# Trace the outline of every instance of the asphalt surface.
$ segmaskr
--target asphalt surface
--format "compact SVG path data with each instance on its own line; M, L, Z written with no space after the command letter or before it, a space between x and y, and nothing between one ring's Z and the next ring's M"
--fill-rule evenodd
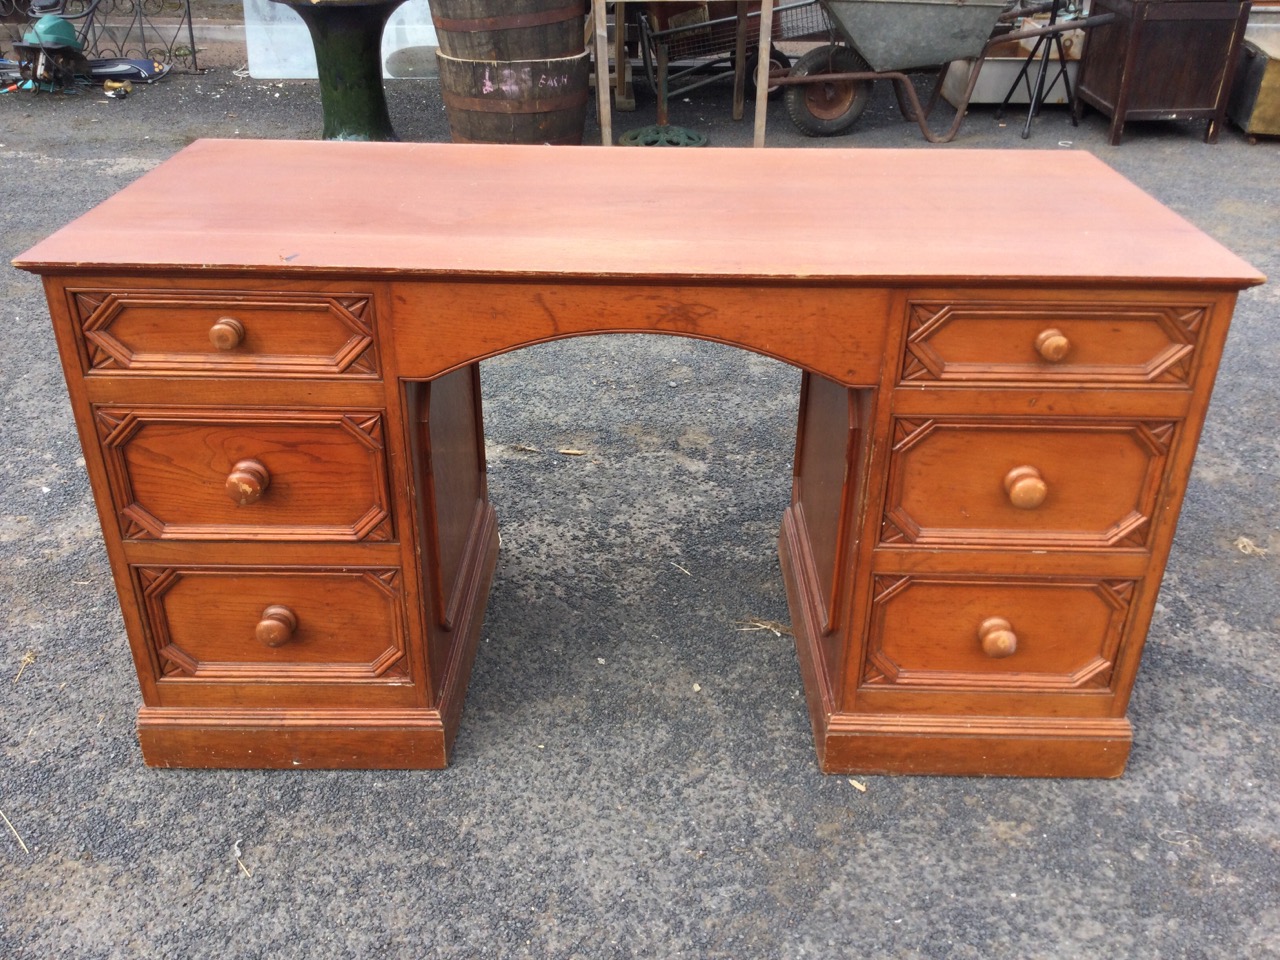
M0 958L201 957L1250 958L1280 956L1280 860L1277 746L1280 610L1277 570L1278 287L1273 283L1242 295L1129 716L1137 731L1128 773L1117 781L862 777L818 773L792 639L748 624L789 621L773 542L787 493L799 375L785 365L728 348L674 338L587 338L520 351L484 365L491 484L505 539L452 768L436 772L154 771L143 766L132 725L139 698L38 279L1 266L3 417L0 553ZM317 138L321 120L315 84L249 81L223 67L203 76L176 76L119 102L100 96L0 95L1 244L7 260L198 137ZM770 147L1090 150L1274 278L1280 275L1280 148L1249 144L1230 128L1215 147L1200 142L1200 125L1138 124L1115 149L1096 114L1074 129L1058 109L1036 121L1029 140L976 107L952 146L928 146L883 89L852 136L818 142L800 137L772 104ZM389 84L393 121L404 140L448 139L438 86L427 80ZM708 134L714 147L749 144L749 128L730 122L724 86L673 105L672 120ZM1033 217L1052 182L1009 183L1009 215ZM638 112L619 117L619 130L652 122L653 98L640 86ZM1029 260L1056 255L1051 222Z

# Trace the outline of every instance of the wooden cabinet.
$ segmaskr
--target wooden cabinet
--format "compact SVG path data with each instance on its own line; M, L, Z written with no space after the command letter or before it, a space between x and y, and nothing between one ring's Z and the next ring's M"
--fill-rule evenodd
M337 766L441 766L457 723L446 728L442 684L454 683L459 708L468 659L448 673L445 636L473 644L484 594L468 595L442 620L428 620L416 612L426 604L444 605L422 580L415 546L421 539L468 556L450 556L457 576L472 577L497 551L491 515L479 510L479 524L441 538L414 528L415 508L452 517L466 483L484 508L482 438L476 430L451 438L450 484L436 491L429 463L404 472L414 453L406 422L427 415L428 405L387 386L382 375L377 315L384 285L170 277L147 273L67 279L56 297L58 331L144 697L138 726L147 762L160 765ZM467 371L438 379L435 394L449 398L448 422L464 421L459 405L478 404L477 382ZM468 445L474 454L466 477L457 478Z
M1079 70L1074 110L1078 120L1083 104L1089 104L1111 117L1110 144L1119 145L1125 125L1129 120L1207 120L1205 142L1215 142L1225 116L1251 5L1249 0L1092 0L1091 14L1115 13L1116 21L1087 31Z
M793 605L809 646L811 707L827 770L1112 775L1122 770L1130 733L1124 714L1172 534L1168 519L1182 493L1212 362L1229 305L1203 291L1047 287L1031 290L903 290L894 307L899 344L882 390L857 390L809 374L801 412L801 444L843 445L857 466L862 512L835 498L810 496L810 476L830 490L829 455L812 463L798 455L797 494L784 522L783 558ZM840 546L832 547L829 530L853 521Z
M1280 36L1273 31L1261 32L1245 41L1242 50L1242 58L1228 108L1232 120L1239 125L1252 144L1256 144L1259 137L1280 137Z
M147 762L166 766L443 767L458 723L498 544L486 483L479 364L486 356L559 337L627 331L702 337L787 360L803 370L791 504L781 522L781 560L820 763L824 771L1113 776L1123 771L1133 733L1125 716L1237 290L1260 280L1253 270L1091 158L1080 154L893 151L715 151L651 154L572 149L321 143L198 143L21 258L18 265L42 273L143 696L138 725ZM1000 213L1006 184L1034 176L1058 182L1048 213L1065 242L1051 263L1026 266L1037 228ZM141 221L153 240L141 252L119 238ZM338 184L370 184L356 213ZM700 222L686 237L666 225Z

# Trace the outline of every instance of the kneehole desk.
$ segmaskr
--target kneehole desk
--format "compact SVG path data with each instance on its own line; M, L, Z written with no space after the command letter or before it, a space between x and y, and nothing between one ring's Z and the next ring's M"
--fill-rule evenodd
M645 150L322 142L199 141L16 260L42 276L142 695L137 727L148 764L199 767L443 767L456 732L498 548L497 525L486 491L479 361L530 344L591 333L648 332L703 338L775 356L803 370L791 503L782 520L779 549L819 760L824 772L1119 776L1133 736L1125 715L1237 292L1263 279L1245 263L1083 152L915 150ZM1009 207L1009 184L1051 183L1028 217Z

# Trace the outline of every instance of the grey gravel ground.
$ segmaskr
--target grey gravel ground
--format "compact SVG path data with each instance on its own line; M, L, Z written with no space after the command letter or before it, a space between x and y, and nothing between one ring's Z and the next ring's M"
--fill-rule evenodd
M1277 507L1277 285L1243 294L1131 710L1137 734L1128 774L1116 782L864 777L866 791L817 771L791 638L741 629L743 620L788 620L773 543L787 491L798 374L779 362L677 338L590 338L524 350L484 365L491 479L505 540L453 767L443 772L154 771L143 767L132 727L138 696L37 279L3 267L0 580L0 808L13 828L0 823L0 958L205 957L1250 958L1280 956L1280 856L1276 745L1280 678ZM315 84L248 81L222 67L201 77L178 76L117 103L98 96L0 96L4 262L199 136L316 138L321 123ZM776 148L1062 149L1093 152L1272 276L1280 276L1280 152L1274 142L1250 146L1232 129L1210 147L1187 125L1134 125L1122 148L1110 148L1096 114L1075 130L1057 110L1037 121L1029 142L976 107L953 146L927 146L882 90L852 137L804 141L772 105L769 143ZM418 80L389 86L393 120L405 140L447 140L438 86ZM750 130L727 121L727 90L718 87L673 107L673 120L709 133L715 146L747 145ZM1009 183L1010 212L1032 217L1050 182ZM639 112L618 117L619 129L652 122L653 99L641 87ZM1051 222L1029 260L1056 255ZM1240 552L1241 536L1267 554Z

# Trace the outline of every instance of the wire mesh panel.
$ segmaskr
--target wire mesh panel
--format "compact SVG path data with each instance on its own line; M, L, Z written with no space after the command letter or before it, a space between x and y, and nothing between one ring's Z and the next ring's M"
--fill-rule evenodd
M738 25L737 4L734 0L713 0L705 3L651 3L642 15L642 25L650 43L663 45L670 61L719 59L729 56L735 49ZM827 16L816 0L775 6L771 34L772 40L826 39L831 30ZM748 46L758 45L761 13L759 1L748 6L746 35Z
M717 80L733 63L739 26L738 3L733 0L710 0L710 2L652 3L639 16L640 49L647 79L660 98L664 116L666 100ZM833 43L838 38L824 8L815 0L802 0L775 7L770 33L771 41L812 39ZM748 5L745 28L748 65L759 47L761 10L758 1ZM749 80L754 81L754 71L748 70Z

